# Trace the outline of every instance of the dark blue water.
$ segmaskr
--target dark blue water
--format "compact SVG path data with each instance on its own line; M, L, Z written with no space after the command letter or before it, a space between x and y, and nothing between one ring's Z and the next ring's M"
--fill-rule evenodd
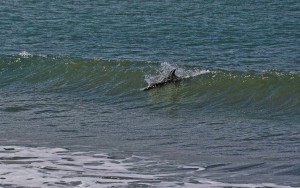
M281 1L253 1L249 2L227 1L149 1L145 2L127 1L22 1L14 0L0 3L0 187L105 187L279 187L300 187L300 55L300 4L297 0ZM174 67L181 81L147 91L142 91L147 85L164 78Z
M155 1L138 2L130 1L112 1L108 2L100 1L84 1L78 2L66 1L62 2L56 1L47 2L35 1L25 2L24 1L3 1L1 8L1 54L15 54L24 50L34 54L55 55L66 55L84 57L102 57L108 59L136 59L145 61L166 61L176 63L193 64L230 69L245 69L258 70L262 69L299 70L299 8L299 2L294 0L282 2L278 1L269 1L241 2L229 1L219 2L195 1L191 2Z

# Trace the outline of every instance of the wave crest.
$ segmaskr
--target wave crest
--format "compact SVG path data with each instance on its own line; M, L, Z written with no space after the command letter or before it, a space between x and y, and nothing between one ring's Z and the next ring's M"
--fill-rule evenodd
M78 95L90 96L93 95L97 98L110 97L118 96L120 98L127 97L127 101L138 101L146 97L151 97L155 101L159 100L162 104L171 102L175 105L189 105L189 108L242 108L267 109L266 112L275 109L279 111L284 111L288 113L299 113L300 99L300 72L261 71L263 72L249 71L240 71L208 70L201 67L181 66L168 63L162 63L140 62L121 60L123 61L95 59L85 59L65 57L45 57L33 55L27 58L12 57L0 59L0 86L3 91L13 89L44 93L49 92L72 93ZM145 87L150 83L165 76L173 67L177 69L176 74L183 79L179 84L170 84L164 87L147 92L141 92L141 88ZM175 103L165 98L172 94L179 100Z

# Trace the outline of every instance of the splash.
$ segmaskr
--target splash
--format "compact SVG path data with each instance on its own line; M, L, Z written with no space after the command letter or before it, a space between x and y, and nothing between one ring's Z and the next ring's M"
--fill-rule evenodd
M171 70L176 69L176 75L180 78L190 78L195 77L212 72L209 70L208 70L197 68L191 68L193 69L186 67L183 68L173 64L166 62L164 62L160 64L160 68L159 69L156 73L156 75L145 75L145 80L148 84L149 85L163 79L164 78L169 74Z
M23 57L26 58L32 57L33 55L26 51L23 51L18 54L18 55Z

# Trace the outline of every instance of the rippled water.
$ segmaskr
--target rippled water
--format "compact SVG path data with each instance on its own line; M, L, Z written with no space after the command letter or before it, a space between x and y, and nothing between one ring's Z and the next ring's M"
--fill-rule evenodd
M130 1L66 1L62 2L24 1L3 1L0 8L0 106L0 186L5 187L111 187L115 186L137 187L299 187L300 163L299 155L300 115L299 15L300 5L299 1L264 1L246 2L226 1L222 2L192 1L187 2L159 1L136 2ZM165 77L175 68L180 81L147 91L141 90L149 85Z

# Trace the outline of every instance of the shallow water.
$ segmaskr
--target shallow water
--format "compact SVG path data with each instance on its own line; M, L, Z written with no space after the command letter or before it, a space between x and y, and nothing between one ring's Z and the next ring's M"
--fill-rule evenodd
M178 166L170 161L158 161L144 157L134 156L117 158L105 153L83 152L71 152L65 149L57 148L45 148L39 147L35 148L25 147L6 146L0 149L1 173L1 186L6 187L22 187L25 185L28 187L82 187L121 187L125 186L134 187L183 187L234 187L284 187L288 188L290 186L280 186L271 183L253 184L245 184L223 183L214 181L204 178L197 177L200 171L206 170L204 168L196 166L188 166L182 165Z

